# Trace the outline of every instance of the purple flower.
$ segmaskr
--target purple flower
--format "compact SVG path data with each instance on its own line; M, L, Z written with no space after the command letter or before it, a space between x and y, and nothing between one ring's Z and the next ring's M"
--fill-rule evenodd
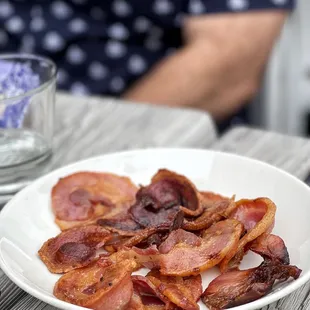
M21 63L9 61L2 61L0 64L0 128L18 128L22 127L25 114L30 103L30 98L28 97L12 102L8 103L1 102L1 99L7 99L24 94L40 85L39 76L32 71L32 69L28 63Z

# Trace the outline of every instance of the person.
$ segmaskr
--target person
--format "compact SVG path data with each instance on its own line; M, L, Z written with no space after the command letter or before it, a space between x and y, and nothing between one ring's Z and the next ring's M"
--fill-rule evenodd
M294 5L293 0L104 0L58 0L48 1L26 0L0 0L0 52L17 51L44 55L53 59L58 67L58 88L81 94L95 94L120 97L138 102L146 102L161 105L188 107L206 110L218 121L224 120L238 112L256 93L268 58L287 16Z

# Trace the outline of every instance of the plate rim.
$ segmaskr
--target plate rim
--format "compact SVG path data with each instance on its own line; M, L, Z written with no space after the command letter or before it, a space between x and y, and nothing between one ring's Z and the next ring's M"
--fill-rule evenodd
M5 205L0 212L0 224L2 219L8 211L12 204L13 206L16 200L27 192L32 190L40 183L44 182L44 180L50 178L54 175L60 174L62 170L70 169L74 169L75 166L85 164L90 161L103 160L108 157L127 155L134 155L138 153L155 152L196 152L214 154L220 156L233 157L267 167L282 174L296 182L310 192L309 186L293 175L282 169L261 160L233 153L217 150L198 148L174 147L161 147L157 148L152 147L148 148L138 148L129 150L107 153L100 155L92 156L88 158L76 161L53 170L36 179L31 183L14 195L12 199L8 202ZM82 307L72 304L42 293L21 280L14 273L10 271L11 268L7 266L2 254L1 247L0 250L0 267L5 275L15 284L24 291L41 301L64 310L84 310L89 308ZM261 299L239 306L232 308L234 310L254 310L270 304L292 293L310 280L310 267L309 270L302 273L301 277L293 281L286 286L271 294L264 296L265 300ZM0 235L0 243L4 237Z

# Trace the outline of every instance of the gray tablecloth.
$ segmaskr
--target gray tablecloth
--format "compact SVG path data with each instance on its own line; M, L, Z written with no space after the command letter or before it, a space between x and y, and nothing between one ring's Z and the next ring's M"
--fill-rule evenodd
M241 127L236 128L218 139L211 118L205 113L189 110L162 108L152 106L118 102L112 99L92 98L76 98L65 95L58 95L57 100L55 147L55 153L47 170L53 169L71 162L87 157L120 150L136 148L169 146L170 147L185 147L208 148L241 154L265 161L284 169L302 179L306 177L310 170L310 141L306 139L293 137ZM0 270L0 288L1 292L0 305L1 310L54 310L56 309L28 295L12 283ZM275 309L294 310L310 309L310 300L309 296L310 284L307 284L296 292L264 309L275 310Z

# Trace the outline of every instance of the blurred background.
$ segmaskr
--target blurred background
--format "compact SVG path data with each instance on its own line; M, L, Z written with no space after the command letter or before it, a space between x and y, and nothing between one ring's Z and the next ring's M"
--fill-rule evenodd
M251 114L250 118L252 123L260 127L283 133L306 136L310 136L310 17L310 1L306 0L298 0L296 9L288 19L270 58L263 83L259 94L251 106Z
M172 53L180 40L178 32L164 33L160 27L153 27L151 33L145 42L149 54L145 58L139 57L139 51L135 51L129 59L129 67L128 72L124 72L124 67L119 61L117 57L125 53L123 44L129 36L125 27L116 23L108 29L107 35L112 39L104 44L104 50L109 57L107 61L118 66L105 67L100 61L95 59L83 72L76 69L85 59L97 49L98 41L93 40L90 47L83 49L83 45L76 45L75 41L80 35L92 37L100 30L101 20L105 19L106 12L101 9L100 1L88 1L97 4L88 12L83 12L83 6L87 4L88 0L54 1L0 0L0 53L16 52L45 54L55 60L58 67L58 88L80 95L94 95L118 96L126 85L131 85L134 81L133 76L141 74L160 59L162 53ZM258 127L283 133L304 136L310 136L310 0L298 0L296 9L289 16L280 37L275 45L267 65L262 84L257 95L248 105L245 112L241 112L241 117L237 116L228 126L245 123ZM124 18L130 13L130 7L125 0L110 1L112 13ZM148 19L140 15L135 21L134 25L136 38L143 40L142 33L149 28ZM167 0L159 0L156 9L159 15L168 13L171 8ZM46 32L46 26L53 22L52 15L56 16L59 21L57 31ZM92 89L88 88L75 77L84 72ZM162 42L168 39L171 48L161 51L159 36L164 38ZM240 10L247 0L226 2ZM202 9L199 0L192 0L192 10L198 12ZM89 15L95 23L91 27L81 18L83 14ZM77 17L72 16L72 4L79 8ZM273 0L274 3L285 4L285 0ZM108 79L107 88L102 84L103 79ZM70 45L65 47L65 40L71 40ZM178 22L181 16L175 16L174 23ZM68 37L69 33L77 35L73 39ZM51 11L51 16L47 11L48 7ZM162 23L169 23L168 19ZM245 120L242 114L246 114Z

